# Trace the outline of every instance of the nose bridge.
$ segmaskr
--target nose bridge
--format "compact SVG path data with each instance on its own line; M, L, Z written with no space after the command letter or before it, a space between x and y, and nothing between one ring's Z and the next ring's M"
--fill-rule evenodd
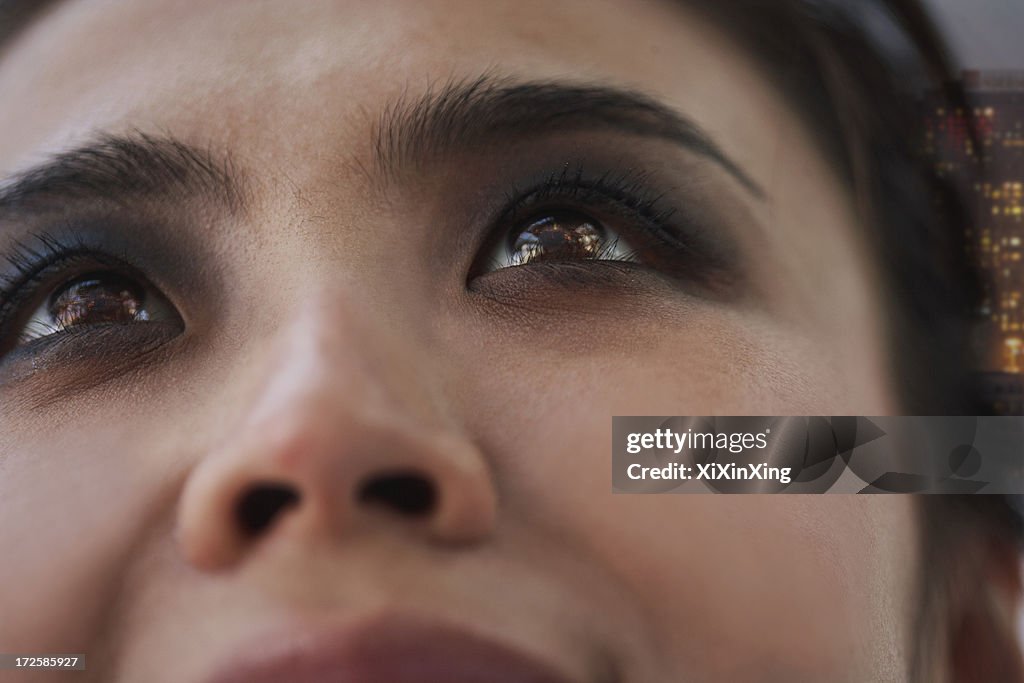
M342 295L323 294L311 300L280 326L267 351L269 357L258 370L264 374L256 380L261 386L254 404L248 412L248 422L265 420L295 411L309 411L312 416L335 412L337 417L355 412L383 420L414 420L429 424L441 420L441 406L434 396L420 356L425 354L421 338L408 328L397 330L387 318L378 318L370 308Z
M462 543L486 536L496 513L496 495L484 457L460 429L445 418L442 403L431 393L429 380L408 331L388 330L372 312L342 301L317 298L285 321L251 370L258 376L238 424L226 428L225 439L200 461L186 482L180 505L178 530L184 556L197 567L220 568L241 560L255 541L253 534L304 536L308 540L336 538L362 518L382 511L394 518L414 521L428 539Z

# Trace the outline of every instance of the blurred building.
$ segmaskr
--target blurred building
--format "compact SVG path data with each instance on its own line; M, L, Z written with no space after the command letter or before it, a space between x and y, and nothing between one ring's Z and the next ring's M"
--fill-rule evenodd
M979 398L994 414L1012 416L1024 415L1024 373L990 372L982 372L976 377Z
M938 96L929 98L925 135L928 151L936 156L939 172L967 189L973 221L968 233L972 257L984 272L984 300L979 310L978 342L984 361L981 370L1017 375L1024 373L1024 240L1024 71L965 71L962 82L969 97L969 110L945 107ZM971 136L969 123L973 119L977 133L976 142ZM998 384L1005 386L1016 385L1008 379Z

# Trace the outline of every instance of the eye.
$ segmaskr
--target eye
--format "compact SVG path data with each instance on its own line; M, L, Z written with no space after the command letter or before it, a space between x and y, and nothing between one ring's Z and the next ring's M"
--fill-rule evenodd
M698 212L681 210L678 202L643 169L589 171L580 164L567 163L522 189L512 182L502 209L491 222L487 237L469 271L468 285L482 292L501 287L554 284L575 288L585 281L613 288L621 285L634 290L641 279L652 286L673 285L695 293L717 294L719 274L724 273L715 243L705 237L710 233ZM502 271L515 271L515 282L490 278Z
M19 346L68 331L103 325L124 325L155 322L171 322L180 320L172 305L154 288L131 277L110 271L97 271L78 276L65 282L53 291L28 319L18 334Z
M584 213L575 211L557 211L542 213L513 225L495 247L490 259L492 271L503 268L550 262L602 260L637 262L634 251L620 236L597 219Z

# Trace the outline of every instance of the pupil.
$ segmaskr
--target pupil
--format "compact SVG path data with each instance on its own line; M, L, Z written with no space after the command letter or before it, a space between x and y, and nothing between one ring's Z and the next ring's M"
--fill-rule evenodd
M598 256L605 240L603 231L596 222L582 215L567 214L547 216L532 223L517 235L511 245L513 265L522 265L544 259L558 260L581 259L593 259Z
M88 324L131 322L139 320L144 296L139 287L126 279L111 275L102 274L85 276L71 283L55 294L50 307L50 313L53 319L61 329L77 325Z

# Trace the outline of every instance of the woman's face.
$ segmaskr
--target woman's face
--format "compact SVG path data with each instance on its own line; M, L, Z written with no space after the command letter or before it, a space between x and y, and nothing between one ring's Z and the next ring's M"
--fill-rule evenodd
M90 681L206 681L217 672L290 681L330 670L350 681L550 681L519 656L542 662L572 682L895 680L905 675L916 592L916 516L907 498L611 495L611 415L882 414L898 411L884 358L881 301L850 199L798 114L751 57L697 15L666 1L194 2L167 0L128 3L65 1L21 36L0 62L0 167L11 173L0 209L0 280L4 287L0 351L0 641L7 652L84 652Z

